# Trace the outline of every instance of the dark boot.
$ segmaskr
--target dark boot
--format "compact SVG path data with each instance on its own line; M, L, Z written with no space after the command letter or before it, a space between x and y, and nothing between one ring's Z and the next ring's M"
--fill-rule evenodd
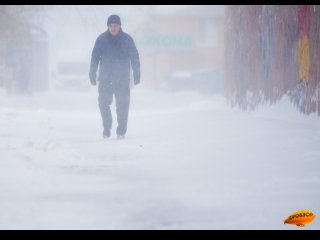
M103 138L107 139L110 138L111 134L110 130L104 130L103 133Z

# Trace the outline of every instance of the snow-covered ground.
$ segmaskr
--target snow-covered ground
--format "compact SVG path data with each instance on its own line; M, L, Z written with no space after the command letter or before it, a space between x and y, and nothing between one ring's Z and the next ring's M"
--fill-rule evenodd
M68 92L35 94L31 97L23 96L6 97L4 93L0 92L0 229L297 229L297 226L283 225L283 219L295 211L308 208L320 216L320 118L316 116L305 116L297 112L285 98L277 105L260 107L256 112L244 112L227 106L222 96L203 96L193 92L173 93L155 92L138 88L133 89L127 137L123 140L117 140L113 128L111 140L102 140L102 129L98 106L96 89L85 93ZM304 229L320 229L319 217ZM114 129L116 126L116 118L114 114Z

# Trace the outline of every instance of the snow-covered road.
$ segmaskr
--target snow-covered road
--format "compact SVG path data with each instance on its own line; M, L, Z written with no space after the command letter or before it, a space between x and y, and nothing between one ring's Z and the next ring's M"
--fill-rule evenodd
M263 106L255 112L246 113L228 107L222 96L203 96L193 92L173 93L156 92L135 88L132 93L127 139L117 140L113 128L111 140L102 140L102 129L95 89L87 93L66 92L7 97L0 92L0 229L285 229L296 229L296 226L283 225L283 219L296 210L309 209L320 215L320 117L300 115L285 99L275 106ZM320 220L316 219L307 229L320 229ZM114 114L114 127L117 120Z

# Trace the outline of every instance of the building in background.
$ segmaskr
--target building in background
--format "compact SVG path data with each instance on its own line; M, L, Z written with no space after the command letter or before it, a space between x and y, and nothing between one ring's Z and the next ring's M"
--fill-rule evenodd
M146 17L145 22L137 40L137 44L140 51L143 79L146 85L153 88L158 89L167 84L170 84L170 79L175 76L193 74L200 71L215 71L221 75L223 71L224 55L224 6L186 6L178 11L164 11L158 8L150 9L149 17Z

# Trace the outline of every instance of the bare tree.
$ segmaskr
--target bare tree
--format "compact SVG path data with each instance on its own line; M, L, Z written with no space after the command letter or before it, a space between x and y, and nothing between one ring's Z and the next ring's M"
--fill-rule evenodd
M9 44L17 43L21 41L30 39L32 36L32 30L36 28L43 30L41 24L44 18L45 6L25 5L0 5L0 30L2 34L0 36L0 42L3 47L5 47Z

